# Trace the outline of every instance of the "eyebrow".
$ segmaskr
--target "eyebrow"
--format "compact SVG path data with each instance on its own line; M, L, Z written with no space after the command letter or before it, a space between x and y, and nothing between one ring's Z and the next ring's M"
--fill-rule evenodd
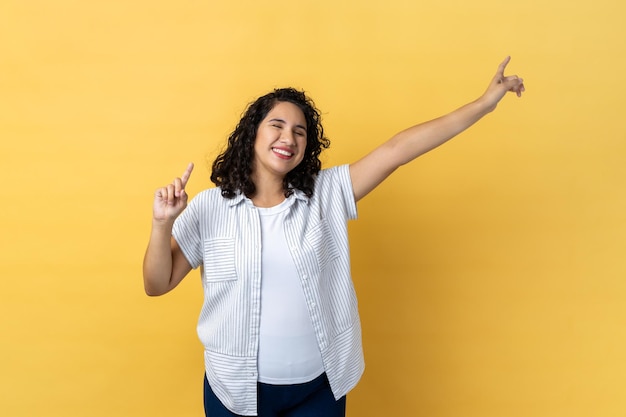
M278 122L285 123L286 125L286 121L282 119L278 118L274 118L272 119L271 119L267 122ZM306 131L307 130L305 126L297 124L295 127L298 128L300 128Z

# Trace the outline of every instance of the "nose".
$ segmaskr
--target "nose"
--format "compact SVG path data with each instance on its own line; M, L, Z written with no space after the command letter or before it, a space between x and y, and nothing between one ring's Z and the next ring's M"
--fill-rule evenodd
M282 132L280 140L284 143L290 145L295 145L296 143L294 132L290 129L284 129Z

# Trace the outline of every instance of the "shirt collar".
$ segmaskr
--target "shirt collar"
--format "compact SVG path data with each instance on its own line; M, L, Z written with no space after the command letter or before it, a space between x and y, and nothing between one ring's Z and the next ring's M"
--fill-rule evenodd
M235 206L239 204L246 199L245 195L241 191L237 191L236 196L231 199L229 199L228 204L230 207ZM298 189L294 189L292 195L288 198L294 198L298 200L302 200L308 204L309 199L304 192Z
M228 199L228 205L232 207L237 205L243 201L244 201L245 197L240 191L237 191L237 192L234 198Z
M304 192L298 189L294 189L293 197L297 199L297 200L301 200L307 203L308 205L309 199Z

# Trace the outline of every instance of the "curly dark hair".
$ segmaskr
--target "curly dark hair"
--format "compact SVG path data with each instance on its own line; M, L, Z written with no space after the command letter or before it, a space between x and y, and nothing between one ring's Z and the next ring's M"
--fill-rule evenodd
M248 197L254 197L257 188L251 178L254 158L254 145L258 128L261 122L278 102L289 102L294 104L302 110L306 121L307 133L307 143L304 157L298 166L288 173L283 180L283 187L286 198L292 194L294 189L298 189L305 193L309 198L313 195L315 178L321 167L319 156L323 149L330 147L330 140L324 136L324 130L321 123L321 115L311 99L302 91L291 88L280 88L273 91L259 98L248 106L237 126L228 138L227 147L214 161L212 167L211 181L221 188L222 197L234 198L238 192L242 192Z

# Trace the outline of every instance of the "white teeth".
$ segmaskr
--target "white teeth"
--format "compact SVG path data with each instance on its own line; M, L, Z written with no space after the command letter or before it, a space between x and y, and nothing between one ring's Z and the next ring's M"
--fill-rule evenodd
M288 156L292 156L292 153L286 151L281 149L273 148L273 151L282 155Z

